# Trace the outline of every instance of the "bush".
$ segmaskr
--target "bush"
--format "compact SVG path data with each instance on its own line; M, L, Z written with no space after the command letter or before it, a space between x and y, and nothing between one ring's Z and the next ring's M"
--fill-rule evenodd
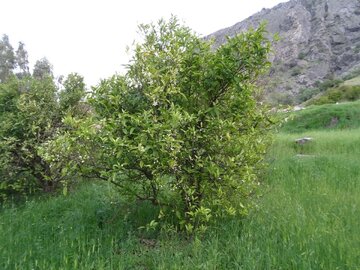
M325 92L328 89L339 86L343 81L344 80L338 79L331 79L327 80L319 84L318 88L319 88L321 92Z
M360 86L344 86L344 85L339 87L330 89L326 92L320 97L316 99L311 101L309 104L313 104L318 105L327 104L346 101L354 101L360 99Z
M345 100L354 101L360 99L360 86L347 86L349 87L344 87L344 92L343 97Z
M353 70L348 74L342 78L344 81L353 79L354 78L360 76L360 68L356 68ZM360 48L359 44L357 47L359 47Z
M300 52L298 55L298 59L302 60L305 59L306 55L306 53L304 52Z
M211 44L191 33L189 29L178 24L175 17L168 22L160 21L158 25L144 25L140 27L144 39L142 43L136 45L133 59L125 76L115 76L102 82L94 90L91 102L95 112L93 122L80 123L70 118L66 121L75 128L58 146L59 151L63 142L68 142L69 148L75 156L83 156L81 161L69 163L69 168L88 176L95 177L114 183L122 194L131 200L147 200L160 207L159 217L173 217L176 226L189 232L201 228L214 217L245 214L250 204L249 199L258 184L258 175L269 140L268 131L270 122L263 109L256 103L252 94L255 86L253 83L269 64L267 57L269 50L269 43L264 37L264 27L229 39L228 43L213 51Z
M291 76L297 76L301 74L302 72L300 67L297 67L293 68L291 72Z
M64 132L64 127L61 121L67 110L61 110L59 103L64 104L69 103L69 95L65 90L72 88L69 86L65 87L64 93L59 101L57 94L58 90L51 76L40 79L35 79L31 77L27 77L20 79L13 77L5 83L0 84L0 109L1 113L0 118L0 178L0 198L4 199L8 196L14 194L29 194L41 190L45 192L51 192L60 186L60 182L64 179L60 172L61 168L51 165L51 160L47 160L47 154L44 147L52 141L55 137ZM77 106L78 100L71 99L72 103L67 108L69 110ZM82 81L82 78L77 77L77 80Z
M329 91L326 95L331 102L331 103L335 103L340 101L342 97L342 93L340 89L333 89Z
M43 80L35 80L31 78L26 78L22 80L13 78L6 83L1 84L0 97L0 101L1 111L3 111L0 130L0 146L1 150L0 165L2 177L1 182L1 190L2 195L17 192L23 192L28 193L39 188L47 191L51 189L54 182L50 180L49 175L50 168L48 163L44 162L38 152L38 146L52 137L54 133L54 128L59 120L57 113L58 108L56 104L56 88L50 77ZM10 102L11 106L7 106Z
M299 94L298 99L300 103L304 102L310 99L320 93L320 92L319 88L308 88L304 89L301 89Z

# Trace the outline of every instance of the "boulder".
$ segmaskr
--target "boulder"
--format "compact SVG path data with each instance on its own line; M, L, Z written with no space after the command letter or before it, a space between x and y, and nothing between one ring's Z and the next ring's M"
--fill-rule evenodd
M313 141L313 138L309 137L302 137L304 138L300 138L295 140L296 144L301 145L303 145L312 141Z

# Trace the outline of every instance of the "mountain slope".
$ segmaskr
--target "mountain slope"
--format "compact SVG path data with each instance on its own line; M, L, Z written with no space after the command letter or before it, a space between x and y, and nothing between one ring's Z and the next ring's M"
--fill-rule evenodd
M360 0L293 0L279 5L271 9L264 9L260 12L230 27L216 32L206 38L214 37L216 46L226 42L226 36L233 36L251 27L257 27L262 21L267 21L267 28L270 34L279 33L280 41L274 44L274 52L271 59L273 63L269 78L264 79L268 98L289 94L295 96L305 89L312 87L318 82L344 75L360 67Z

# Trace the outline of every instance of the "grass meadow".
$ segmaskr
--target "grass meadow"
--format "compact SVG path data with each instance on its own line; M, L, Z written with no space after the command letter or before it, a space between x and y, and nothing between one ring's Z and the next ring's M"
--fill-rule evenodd
M110 185L92 182L81 185L67 196L31 199L19 205L6 205L0 212L0 269L47 269L184 269L330 269L360 269L360 128L329 130L315 128L311 131L298 131L285 126L284 131L276 135L275 141L268 156L269 167L264 175L256 207L243 220L224 220L212 226L203 236L190 239L176 233L138 230L139 225L156 217L156 210L148 205L131 206L120 199ZM313 141L304 145L296 145L293 140L304 136L312 137Z

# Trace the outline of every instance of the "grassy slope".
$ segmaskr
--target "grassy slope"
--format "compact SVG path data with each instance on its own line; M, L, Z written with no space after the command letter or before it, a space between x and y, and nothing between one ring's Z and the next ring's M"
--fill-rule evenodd
M282 128L283 132L293 133L297 133L302 132L313 130L335 130L359 128L360 126L360 100L355 102L351 102L336 104L329 104L317 106L312 106L308 107L301 111L290 114L287 121ZM331 122L335 117L338 121L336 125L331 125Z
M180 237L150 232L139 232L137 227L144 222L152 219L154 212L150 207L142 206L136 211L126 206L109 187L92 183L84 186L69 196L31 201L20 207L7 208L0 212L0 269L307 269L358 269L360 262L360 172L359 168L360 156L360 129L351 130L315 131L299 134L279 133L269 156L270 166L262 191L264 195L258 202L259 208L255 210L244 220L230 220L212 228L202 240L190 241ZM314 138L313 142L303 147L296 147L293 140L302 136L310 136ZM300 152L303 156L297 157Z
M360 85L360 76L358 76L356 77L351 79L344 82L343 84L347 86L353 86Z

